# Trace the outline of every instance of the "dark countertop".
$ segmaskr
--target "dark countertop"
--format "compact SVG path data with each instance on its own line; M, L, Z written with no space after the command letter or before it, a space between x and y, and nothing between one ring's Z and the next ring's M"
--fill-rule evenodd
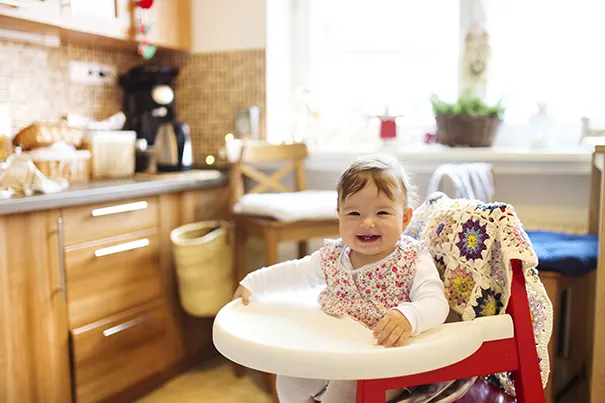
M0 215L20 213L87 204L137 197L222 186L226 186L228 182L226 171L194 171L175 175L171 174L161 175L138 175L132 178L115 180L92 181L85 183L77 183L71 184L69 189L55 194L37 194L25 197L15 197L8 199L0 200Z

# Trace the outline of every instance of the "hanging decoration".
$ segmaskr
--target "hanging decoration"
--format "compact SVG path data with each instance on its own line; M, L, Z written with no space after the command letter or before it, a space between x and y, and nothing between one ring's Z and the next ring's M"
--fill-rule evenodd
M480 98L484 98L487 92L488 72L489 63L491 56L491 52L489 40L489 36L486 25L486 15L485 6L482 0L472 0L473 8L472 6L473 13L468 31L465 37L465 48L463 62L462 76L463 90L470 89Z
M148 21L148 11L152 6L154 0L135 0L135 19L136 39L138 43L137 51L145 60L149 60L155 55L157 48L148 42L147 36L151 28L151 26Z

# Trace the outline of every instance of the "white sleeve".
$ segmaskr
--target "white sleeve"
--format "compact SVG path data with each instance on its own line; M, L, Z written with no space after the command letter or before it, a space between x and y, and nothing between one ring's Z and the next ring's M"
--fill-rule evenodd
M449 305L444 292L444 285L440 277L432 257L428 251L424 251L417 257L416 264L416 271L412 283L410 291L410 302L404 302L396 307L410 322L412 329L412 336L415 336L434 327L444 323L449 313Z
M251 294L256 295L273 292L287 292L316 287L325 284L325 278L321 268L321 260L319 251L300 259L287 261L257 270L247 275L239 284L250 290Z

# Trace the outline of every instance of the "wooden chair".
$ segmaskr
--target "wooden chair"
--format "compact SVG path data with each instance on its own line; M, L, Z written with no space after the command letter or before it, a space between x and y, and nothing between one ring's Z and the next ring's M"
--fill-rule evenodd
M334 217L328 218L325 213L317 218L310 216L300 220L288 221L279 220L274 217L248 214L244 211L238 212L237 205L245 195L261 194L270 192L279 193L289 193L294 196L298 193L306 191L306 182L304 162L308 155L307 146L302 143L274 145L262 141L248 140L233 140L227 144L227 154L231 163L230 176L230 189L235 212L234 216L235 234L234 283L236 287L246 274L246 243L251 236L265 240L265 267L278 263L278 244L285 241L298 241L298 257L303 257L308 254L308 241L315 238L337 237L338 233L338 222L336 218L336 192L321 192L321 197L333 197L334 205ZM254 164L270 164L273 169L277 163L283 165L270 174L265 173ZM265 374L266 385L276 398L274 375ZM294 174L294 187L292 188L281 182L287 177ZM246 190L246 178L257 183L251 187ZM236 367L236 374L243 375L243 367ZM299 214L298 210L292 213Z

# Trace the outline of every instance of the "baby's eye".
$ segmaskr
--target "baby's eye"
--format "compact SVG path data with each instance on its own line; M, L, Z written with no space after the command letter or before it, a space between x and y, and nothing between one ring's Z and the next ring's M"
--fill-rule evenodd
M358 216L361 215L357 212L350 212L346 215L353 216Z
M376 214L381 215L388 215L389 213L385 211L380 211Z

